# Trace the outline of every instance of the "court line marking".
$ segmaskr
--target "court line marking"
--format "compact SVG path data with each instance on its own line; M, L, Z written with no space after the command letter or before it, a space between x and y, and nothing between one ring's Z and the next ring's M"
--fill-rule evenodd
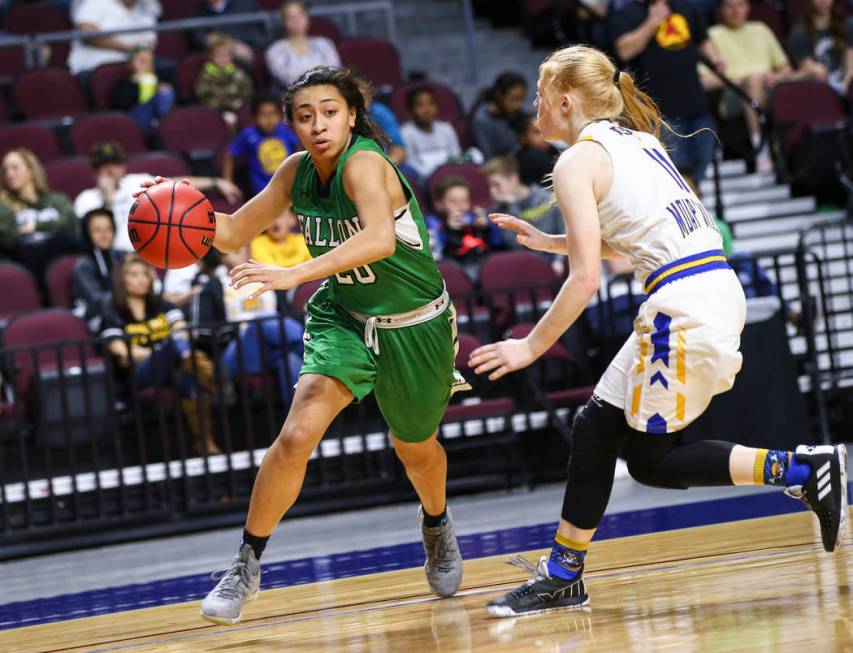
M222 630L220 626L203 627L205 632L190 634L177 637L169 637L153 641L131 643L118 646L94 649L89 649L89 653L106 653L207 637L303 622L396 608L441 600L437 597L430 595L413 598L392 600L381 605L342 610L337 606L310 611L317 613L254 624L248 624ZM646 573L703 567L718 564L771 558L781 556L820 552L817 547L778 551L766 551L751 555L738 555L734 552L712 555L716 558L712 560L690 559L676 559L689 560L680 564L671 564L652 566L633 565L624 570L607 570L603 573L599 572L590 573L589 578L608 578L618 576L630 576ZM518 580L465 589L454 596L476 596L494 592L502 586L509 586L517 584ZM72 651L83 647L67 647L60 649L49 649L43 653L59 653L63 651ZM138 639L142 637L157 637L157 634L137 636L129 639ZM844 543L841 548L853 547L853 543ZM758 551L769 548L779 549L775 546L749 550ZM803 543L782 546L801 546ZM97 643L83 646L99 646Z

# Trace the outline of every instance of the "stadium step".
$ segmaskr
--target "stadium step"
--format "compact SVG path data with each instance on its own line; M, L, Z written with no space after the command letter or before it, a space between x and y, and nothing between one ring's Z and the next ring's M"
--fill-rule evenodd
M815 197L798 197L779 201L767 201L729 206L726 207L725 217L728 222L735 222L751 220L759 220L815 212L817 208Z
M782 200L790 198L791 192L790 187L786 185L774 185L770 186L762 187L752 189L734 190L724 190L722 198L724 206L728 208L735 205L750 204L769 201ZM707 209L713 209L716 205L716 196L712 193L703 196L702 200Z
M754 189L758 189L776 185L775 175L772 173L754 173L720 178L723 192L734 191L740 191ZM713 179L708 178L701 182L700 188L704 199L714 195L714 186Z

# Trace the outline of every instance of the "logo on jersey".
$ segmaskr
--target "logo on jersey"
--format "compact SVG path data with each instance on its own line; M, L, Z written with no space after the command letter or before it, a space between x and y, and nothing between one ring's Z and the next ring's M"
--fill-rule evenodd
M673 13L664 21L659 25L656 35L656 40L659 46L666 49L675 51L680 50L687 46L691 40L691 34L688 22L684 16L677 13Z

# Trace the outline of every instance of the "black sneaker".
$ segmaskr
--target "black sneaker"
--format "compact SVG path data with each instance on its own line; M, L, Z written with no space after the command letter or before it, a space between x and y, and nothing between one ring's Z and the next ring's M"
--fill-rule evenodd
M489 615L495 617L510 617L547 612L560 609L582 609L589 605L589 600L582 577L582 569L576 579L569 581L548 576L547 557L540 558L539 564L535 565L520 556L514 556L509 562L533 573L533 578L509 593L488 603L486 608Z
M803 486L789 486L784 491L787 495L800 500L812 511L816 514L819 520L823 545L827 552L833 552L844 535L847 516L847 448L843 445L827 445L815 446L799 445L795 451L796 460L811 465L811 474Z

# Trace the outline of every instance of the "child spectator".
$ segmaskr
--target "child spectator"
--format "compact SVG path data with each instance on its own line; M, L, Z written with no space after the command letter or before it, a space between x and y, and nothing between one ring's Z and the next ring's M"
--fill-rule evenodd
M266 52L267 67L277 86L282 90L294 82L301 73L315 66L341 66L340 58L333 42L327 38L318 36L308 36L310 24L306 3L301 0L285 0L281 8L282 21L285 33L285 37L273 43Z
M845 94L853 76L853 16L845 19L843 3L837 3L832 0L810 0L801 21L791 29L788 39L788 49L800 77L826 82L841 95Z
M208 57L196 80L195 91L199 101L219 111L230 127L234 127L237 122L237 112L241 105L252 95L252 82L249 76L234 63L234 41L229 36L215 32L208 35L206 42Z
M292 153L300 148L299 141L292 129L283 122L283 114L281 104L274 95L258 95L251 100L251 110L254 124L244 129L232 143L223 160L223 178L233 183L235 158L243 157L248 160L252 188L254 193L260 192L268 183L282 162Z
M2 159L2 175L0 179L0 254L20 261L33 274L40 286L44 289L44 273L49 263L58 256L78 251L77 230L77 219L69 199L64 194L51 191L47 184L43 167L33 152L24 148L8 150Z
M261 263L285 267L292 267L310 259L311 257L303 236L298 230L298 222L294 213L289 209L271 224L264 233L253 239L250 244L251 250L251 258Z
M193 353L187 338L186 322L181 310L156 297L154 290L155 271L137 255L130 254L115 271L112 305L105 315L101 336L106 342L107 349L116 359L120 369L126 370L131 391L147 388L171 386L176 372L178 371L177 390L181 400L181 406L194 439L196 450L201 454L217 454L219 450L213 437L209 395L217 391L213 366L210 360L198 349Z
M565 234L565 223L559 210L553 201L551 192L536 184L525 185L520 178L517 161L510 154L490 159L481 169L488 182L490 195L495 204L490 211L512 215L531 224L543 232L550 234ZM512 249L524 249L517 241L513 232L502 229L505 245ZM563 256L543 254L549 258L556 273L560 275L564 271Z
M113 109L129 112L144 131L150 131L172 107L175 101L175 95L171 86L160 81L155 71L155 58L153 50L147 47L137 47L131 51L128 62L129 76L114 83L110 90L110 104Z
M415 88L408 92L406 99L408 109L412 119L402 126L401 133L404 145L408 155L408 163L424 180L438 167L446 163L449 159L462 155L456 132L449 122L436 120L438 113L438 105L434 92L427 86Z
M515 72L504 72L499 75L492 86L482 91L472 108L469 116L473 141L486 160L496 155L512 153L517 149L517 135L511 125L525 101L528 87L524 77Z
M86 255L77 258L72 279L72 290L75 314L85 320L93 333L99 333L103 316L110 305L112 298L112 284L113 270L119 266L124 257L124 253L118 252L113 248L115 237L115 222L111 211L104 208L90 210L81 220L82 237L87 247Z
M429 218L433 233L439 245L438 250L443 257L452 259L461 264L472 278L476 276L481 256L490 250L494 243L500 243L502 236L493 229L483 208L472 205L470 184L462 177L448 176L440 180L436 186L433 201L437 213Z
M536 123L534 114L520 112L513 124L517 133L520 147L516 153L521 183L526 184L541 184L546 176L552 173L554 165L559 154L559 150L544 139Z

